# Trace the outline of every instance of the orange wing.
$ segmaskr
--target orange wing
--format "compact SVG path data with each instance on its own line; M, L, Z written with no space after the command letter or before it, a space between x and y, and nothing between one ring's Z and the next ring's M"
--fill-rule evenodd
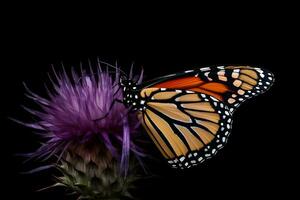
M189 90L209 95L232 106L233 107L237 107L245 100L264 92L269 89L272 84L274 80L273 74L266 70L259 68L254 68L246 66L229 66L225 67L220 67L210 68L208 67L197 70L186 71L189 73L184 73L170 77L155 84L150 86L153 88L163 88L174 89Z
M146 100L144 109L138 113L138 116L151 139L168 162L174 168L187 168L199 164L215 155L226 143L231 130L232 117L228 107L216 99L204 94L184 90L172 89L146 88L141 91L141 96Z
M231 90L226 85L222 83L212 82L206 82L198 77L191 76L193 77L184 77L171 80L165 82L159 83L151 87L159 88L180 89L192 90L193 91L202 93L210 95L222 101L223 101L222 94Z

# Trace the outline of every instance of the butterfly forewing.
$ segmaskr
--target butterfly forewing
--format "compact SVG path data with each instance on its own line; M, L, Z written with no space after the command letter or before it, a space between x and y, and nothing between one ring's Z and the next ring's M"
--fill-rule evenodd
M161 79L150 87L157 88L182 89L189 90L210 95L227 104L231 108L231 112L247 99L257 95L265 92L270 88L274 81L274 77L272 73L264 69L258 68L254 68L246 66L222 66L218 67L209 67L186 71L186 73L182 73L173 76L173 78L168 77Z

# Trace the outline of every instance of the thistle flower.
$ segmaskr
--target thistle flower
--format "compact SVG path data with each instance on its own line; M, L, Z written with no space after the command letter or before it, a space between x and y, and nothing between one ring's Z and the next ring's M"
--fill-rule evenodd
M73 68L71 71L71 76L68 76L65 70L61 73L54 72L54 80L50 77L52 84L52 91L48 90L48 98L42 97L29 90L25 84L25 87L27 92L26 96L33 100L40 106L41 110L35 110L23 107L30 113L39 119L37 121L28 123L16 121L39 132L46 141L41 147L34 152L27 155L31 158L40 158L46 160L52 157L57 157L59 162L55 165L63 174L57 178L56 186L65 186L78 194L80 199L117 199L123 196L129 196L128 190L132 186L132 182L136 177L134 170L130 165L134 159L129 159L130 151L134 153L136 159L143 154L131 138L137 136L139 123L134 113L129 113L127 108L122 104L116 103L112 106L114 99L123 99L122 92L119 88L120 71L117 67L113 77L107 67L105 71L98 65L95 73L90 67L89 73L85 73L82 69L78 75ZM142 81L142 71L138 80ZM132 70L130 75L132 79Z

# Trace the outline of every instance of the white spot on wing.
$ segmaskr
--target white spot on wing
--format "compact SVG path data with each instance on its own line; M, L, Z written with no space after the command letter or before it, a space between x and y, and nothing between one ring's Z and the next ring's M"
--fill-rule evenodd
M222 142L225 143L226 141L226 137L222 137Z
M262 73L264 72L259 68L255 68L257 72Z
M211 96L210 98L215 101L219 101L217 99Z
M200 68L200 71L209 71L210 69L210 67L206 67L204 68Z
M227 129L230 129L230 124L227 124Z
M199 160L198 161L200 162L204 159L201 157L197 159Z

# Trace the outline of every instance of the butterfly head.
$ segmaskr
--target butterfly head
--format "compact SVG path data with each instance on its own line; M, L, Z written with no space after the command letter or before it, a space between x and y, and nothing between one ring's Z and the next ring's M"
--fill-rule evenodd
M139 92L137 88L137 82L134 81L129 79L126 77L120 77L120 85L123 90L123 102L126 107L128 107L132 106L135 110L139 108L139 102L140 100L139 96Z

